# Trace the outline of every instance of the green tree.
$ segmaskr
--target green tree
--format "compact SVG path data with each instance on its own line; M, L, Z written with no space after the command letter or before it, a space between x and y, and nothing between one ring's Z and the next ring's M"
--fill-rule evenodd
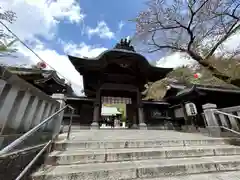
M240 86L240 77L233 77L218 69L210 60L215 56L226 59L233 59L240 55L240 47L236 47L229 50L225 43L232 38L238 33L240 33L240 0L171 0L173 1L165 0L148 0L147 5L148 5L148 9L139 13L138 17L134 20L136 23L136 32L135 39L140 41L147 45L147 51L151 53L154 52L163 52L167 53L176 52L182 52L187 54L196 61L211 72L214 76L219 78L226 82Z
M16 20L16 14L14 12L10 11L1 11L2 9L0 6L0 24L2 25L0 31L0 57L16 51L15 47L14 49L13 47L14 43L18 40L16 38L10 35L4 31L5 22L12 23Z

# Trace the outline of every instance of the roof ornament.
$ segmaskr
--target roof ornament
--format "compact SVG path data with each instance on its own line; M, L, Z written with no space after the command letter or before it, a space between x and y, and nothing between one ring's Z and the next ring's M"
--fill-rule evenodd
M131 44L131 40L130 40L127 38L123 39L121 39L119 43L117 43L113 49L122 49L135 52L134 48Z

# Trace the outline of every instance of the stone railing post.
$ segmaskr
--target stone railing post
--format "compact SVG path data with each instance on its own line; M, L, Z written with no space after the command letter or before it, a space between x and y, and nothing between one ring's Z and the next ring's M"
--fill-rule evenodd
M31 101L29 102L27 107L23 118L23 122L21 122L22 130L24 132L28 131L31 127L31 123L32 124L34 120L34 116L37 110L38 110L37 106L39 101L39 98L36 96L32 96Z
M18 95L19 90L17 88L7 84L6 85L2 91L0 99L0 105L1 103L0 112L0 124L1 134L3 134L3 133L7 127L8 120L11 114L12 106L13 108L16 99Z
M218 122L216 118L216 114L213 112L218 109L217 108L216 104L212 104L208 103L209 104L206 104L202 106L203 108L205 118L207 127L208 130L210 135L214 137L220 137L221 135L221 129Z
M234 106L232 107L228 107L220 109L219 110L220 112L224 112L228 114L229 114L229 115L225 115L220 113L218 115L222 123L222 125L228 128L230 128L236 131L239 131L240 129L239 125L240 119L236 118L230 115L232 115L236 115L240 117L240 106Z
M43 119L42 119L45 107L46 107L46 102L44 100L40 100L38 103L38 107L36 113L35 111L34 120L32 124L31 127L32 128L38 125Z
M42 119L43 120L44 120L50 116L50 114L49 116L52 106L52 104L51 103L47 103L46 106L46 107L43 114ZM42 127L43 132L47 126L48 125L46 125Z
M30 94L28 91L19 91L17 98L16 98L13 106L11 110L10 116L8 116L8 121L7 119L6 127L11 127L4 130L3 134L17 133L22 132L23 132L20 126L21 126L21 124L24 120L24 114L26 110L28 104L30 100L31 95Z
M53 131L53 136L57 135L60 131L62 123L64 112L63 110L60 114L59 112L59 115L55 116L57 117L52 120L54 128ZM56 100L60 103L59 108L59 109L63 108L66 104L66 98L64 94L54 94L53 93L52 98Z
M54 127L54 119L51 119L53 120L47 123L46 124L44 128L44 131L52 131ZM48 117L55 113L57 110L59 106L58 106L55 104L51 104L51 108L49 113L48 116Z

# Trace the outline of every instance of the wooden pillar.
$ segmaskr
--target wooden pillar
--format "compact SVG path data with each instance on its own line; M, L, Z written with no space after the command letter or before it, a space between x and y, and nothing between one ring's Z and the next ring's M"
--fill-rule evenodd
M142 129L147 129L147 126L145 122L144 112L141 96L141 92L140 94L139 90L137 90L137 107L139 124L139 128Z
M99 129L99 119L100 105L99 103L95 102L94 105L93 117L93 121L91 125L91 129Z
M101 101L100 92L100 88L96 93L96 99L94 103L93 118L92 124L91 125L91 129L99 129L99 118L101 111L101 104L100 106Z
M132 125L132 129L137 129L138 127L137 121L138 115L136 112L137 111L138 113L138 108L139 98L138 100L139 96L138 91L136 95L133 99L132 97L131 111L132 115L132 120L133 124Z
M139 128L142 129L147 129L147 126L145 122L144 113L143 107L142 103L138 106L138 110L139 124Z
M138 127L137 122L137 118L135 113L133 116L133 120L132 129L137 129Z

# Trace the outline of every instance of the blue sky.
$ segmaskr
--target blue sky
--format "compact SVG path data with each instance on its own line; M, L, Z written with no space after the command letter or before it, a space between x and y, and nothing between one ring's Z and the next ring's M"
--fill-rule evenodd
M16 21L12 24L5 22L8 27L49 65L48 67L56 70L61 77L65 78L67 82L71 83L75 92L80 95L83 89L82 76L78 73L69 60L67 56L68 54L80 57L95 57L104 51L113 47L122 38L131 37L135 32L135 23L128 20L135 18L140 11L148 8L145 4L146 0L53 0L47 4L45 0L0 0L0 11L7 10L15 11L17 17ZM22 65L27 66L36 65L40 60L31 52L19 42L14 45L17 50L16 58L4 58L0 59L0 63L11 65ZM144 54L147 59L153 64L161 61L169 67L174 63L168 63L168 60L162 61L160 55L152 54ZM179 55L175 57L175 64L179 64ZM5 28L0 26L1 30Z
M78 96L83 88L82 81L82 76L78 73L69 60L67 56L68 54L80 57L95 57L104 51L111 48L121 39L133 35L135 31L135 24L129 20L135 18L141 10L145 10L147 7L144 3L148 0L0 0L0 11L9 10L14 11L17 16L16 21L12 24L5 22L8 27L49 65L48 68L52 68L58 72L59 76L65 78L67 82L71 83ZM177 67L188 64L195 63L192 59L178 53L174 53L164 57L159 54L142 54L149 60L151 64L155 64L162 67ZM9 57L0 59L0 63L11 65L22 65L27 66L36 65L40 60L31 52L18 41L14 47L19 50L15 53L16 58ZM239 34L232 41L228 43L229 45L239 43ZM0 29L5 30L0 24ZM46 1L51 2L52 3L46 3Z
M100 47L111 48L122 38L133 35L135 31L135 25L133 22L129 22L129 20L135 18L139 12L145 8L144 0L109 0L100 0L102 1L94 0L80 0L80 4L82 12L86 15L83 22L77 24L75 23L71 23L67 20L60 21L58 28L56 37L60 39L65 42L78 43L84 42L89 45ZM88 33L82 31L86 30L86 32L88 28L96 28L99 22L105 22L110 31L114 33L114 38L101 38L96 34L90 37ZM56 49L59 53L63 53L61 46L57 41L49 41L48 45Z
M46 2L45 0L0 0L1 11L6 10L11 10L15 12L17 16L16 21L12 24L5 22L8 27L49 65L48 67L54 69L71 84L77 94L81 94L82 86L82 78L72 65L68 59L67 54L76 56L95 57L104 51L113 47L121 38L125 38L134 34L136 25L128 20L135 18L140 11L146 9L145 0L59 0L54 0ZM20 43L14 44L18 50L16 54L16 58L8 58L0 59L0 63L12 65L19 65L23 64L27 66L34 65L40 61L37 57Z

